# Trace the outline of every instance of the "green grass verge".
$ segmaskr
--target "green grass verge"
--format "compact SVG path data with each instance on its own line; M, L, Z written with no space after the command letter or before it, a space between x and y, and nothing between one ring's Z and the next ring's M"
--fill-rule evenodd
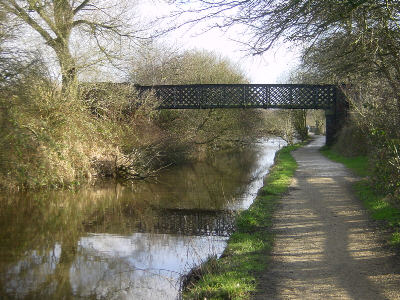
M400 250L400 210L389 203L387 195L379 194L374 190L366 177L371 174L368 165L368 160L366 156L348 157L343 156L331 149L326 147L324 147L319 151L328 158L334 161L342 163L356 174L364 178L360 181L354 184L354 189L357 195L364 205L370 212L373 219L383 221L391 230L393 232L390 238L389 243Z
M275 160L275 164L272 168L264 183L264 187L260 191L255 200L248 210L244 211L238 216L237 223L237 230L230 238L226 249L223 256L218 260L212 259L203 265L202 268L200 279L193 283L189 284L183 294L183 299L246 299L250 298L251 293L255 291L257 287L257 275L266 269L268 261L268 253L270 252L273 237L270 230L272 215L277 202L287 190L294 173L297 167L297 163L289 153L299 147L299 145L286 147L277 152Z
M348 168L352 170L355 174L359 176L364 177L369 175L368 164L368 160L366 156L346 157L343 156L332 150L332 149L325 146L321 148L320 152L328 158L334 161L339 162L343 164Z

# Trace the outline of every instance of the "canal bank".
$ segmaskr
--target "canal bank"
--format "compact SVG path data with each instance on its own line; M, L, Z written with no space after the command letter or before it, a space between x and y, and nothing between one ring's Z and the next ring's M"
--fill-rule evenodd
M264 181L264 185L259 191L257 196L251 206L240 214L236 223L236 230L230 238L226 249L220 259L212 258L200 267L193 270L186 279L183 295L184 299L248 299L256 290L259 283L259 278L268 265L268 257L272 247L273 235L271 231L272 217L279 199L287 192L297 165L291 154L292 151L300 147L300 145L284 147L275 154L275 163Z
M257 198L251 207L238 218L238 231L232 235L224 254L220 260L212 260L203 267L198 278L189 283L184 295L188 299L352 299L400 299L400 279L399 258L390 248L386 247L382 229L371 217L353 190L354 183L360 179L342 165L331 161L322 156L319 151L324 142L324 137L317 137L310 144L295 151L291 155L289 146L277 153L276 162Z

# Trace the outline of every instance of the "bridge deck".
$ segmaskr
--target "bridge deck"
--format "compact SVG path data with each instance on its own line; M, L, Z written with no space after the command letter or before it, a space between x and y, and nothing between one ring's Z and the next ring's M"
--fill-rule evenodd
M337 87L334 85L316 85L294 84L209 84L199 85L180 85L136 86L140 93L152 90L157 98L161 101L159 109L198 109L221 108L271 108L294 109L328 109L334 106L336 102Z

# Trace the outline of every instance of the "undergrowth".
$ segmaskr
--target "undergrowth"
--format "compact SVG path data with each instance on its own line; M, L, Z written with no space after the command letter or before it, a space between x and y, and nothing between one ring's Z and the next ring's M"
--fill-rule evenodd
M149 125L157 113L153 108L155 101L143 105L133 112L128 110L132 105L132 97L128 97L129 87L110 90L103 97L104 101L97 104L85 102L82 95L74 97L63 95L54 83L34 75L0 92L0 188L8 191L48 188L72 187L85 183L90 183L101 177L136 176L145 176L156 167L158 151L152 138L158 136L155 128ZM147 130L141 130L141 134L148 137L138 136L137 129L140 125Z
M253 203L248 210L242 212L237 219L237 229L233 235L229 239L227 247L221 258L217 260L213 259L203 265L200 270L201 274L196 282L191 282L187 285L183 295L184 299L249 299L251 295L257 288L257 275L266 269L268 263L267 256L271 249L272 243L272 235L270 231L272 216L276 203L287 190L293 175L297 167L297 163L289 153L300 146L296 145L286 147L277 152L274 165L264 182L264 186L261 190Z
M34 81L31 85L25 85L23 90L3 95L0 100L1 116L0 151L1 155L0 178L0 186L7 189L39 188L46 186L55 187L78 184L84 179L88 179L92 176L91 167L91 161L94 157L107 153L110 148L106 141L101 136L100 124L96 124L85 111L82 104L75 100L65 99L50 83Z

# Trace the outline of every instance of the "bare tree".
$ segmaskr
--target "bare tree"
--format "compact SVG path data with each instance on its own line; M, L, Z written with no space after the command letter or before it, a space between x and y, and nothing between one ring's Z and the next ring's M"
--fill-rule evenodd
M76 91L77 73L77 64L76 59L71 49L71 40L74 34L78 34L81 46L87 45L88 40L94 41L98 49L109 58L111 53L109 52L108 43L113 42L122 44L124 39L139 38L141 31L131 29L129 25L128 13L130 12L128 2L126 2L124 6L122 1L88 0L0 0L0 8L5 12L16 17L20 20L22 25L27 25L41 36L45 44L51 48L54 52L60 67L62 79L62 89L64 93L73 93Z
M253 0L237 0L219 1L197 0L172 0L178 9L170 15L177 20L175 28L198 23L204 20L208 21L209 27L226 29L236 25L242 25L247 34L240 42L245 43L251 48L253 54L260 54L268 50L279 41L284 40L292 42L314 42L337 32L352 32L356 30L363 30L368 31L372 25L377 24L372 21L383 24L388 28L399 27L399 19L400 5L398 1L390 0L363 0L359 1L319 0L312 1L308 0L269 0L265 1ZM364 19L364 24L359 23L360 19Z

